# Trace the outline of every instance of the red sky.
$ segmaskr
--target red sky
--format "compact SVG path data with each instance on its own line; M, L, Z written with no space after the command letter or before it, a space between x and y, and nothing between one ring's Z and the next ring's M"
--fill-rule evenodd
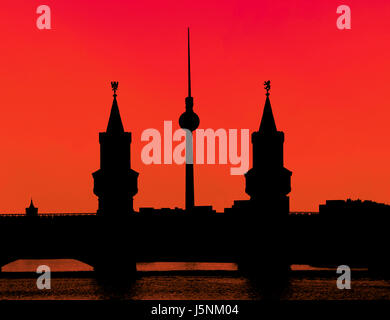
M98 132L105 130L112 101L111 80L119 81L118 101L125 129L133 133L132 166L139 173L139 192L135 198L135 206L184 207L184 166L172 165L145 166L140 159L141 148L146 144L140 138L143 130L149 128L162 129L164 120L172 120L177 128L178 117L184 110L184 99L186 95L186 27L191 26L192 90L196 111L201 120L200 128L248 128L251 132L258 128L265 98L262 82L271 79L271 101L278 129L285 132L285 166L292 171L291 211L318 210L318 204L330 199L351 197L390 203L390 148L388 127L390 94L388 76L390 72L390 3L385 0L314 1L310 0L288 1L263 0L249 1L137 1L115 0L73 1L3 0L0 12L0 91L1 95L0 140L0 212L22 212L32 195L41 212L94 212L98 202L92 191L93 183L91 173L99 167ZM243 176L230 176L230 165L197 165L195 169L195 196L197 205L212 205L218 210L231 206L234 199L246 199ZM52 11L52 30L37 30L35 9L41 4L49 5ZM341 31L336 28L336 8L343 3L349 5L352 13L352 29Z

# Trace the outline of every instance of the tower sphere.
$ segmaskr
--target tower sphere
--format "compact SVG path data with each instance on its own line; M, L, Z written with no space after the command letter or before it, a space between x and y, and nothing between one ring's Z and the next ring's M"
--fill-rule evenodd
M186 111L180 116L179 120L179 124L181 128L190 130L191 132L197 129L199 125L200 121L198 115L194 112L192 110L190 111Z

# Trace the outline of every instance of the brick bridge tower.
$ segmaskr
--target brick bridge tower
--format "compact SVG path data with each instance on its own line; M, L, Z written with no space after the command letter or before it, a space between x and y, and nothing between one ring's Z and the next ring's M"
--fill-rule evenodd
M291 178L292 172L284 167L283 155L284 133L277 130L269 97L270 81L266 81L264 85L266 90L266 98L259 130L252 133L253 157L253 167L245 174L246 184L246 192L250 197L247 210L242 211L243 215L240 220L240 229L245 231L241 233L241 254L239 262L239 268L258 281L266 288L282 288L288 279L289 263L288 243L285 239L289 229L289 199L288 195L291 190Z
M283 153L284 133L277 130L273 114L269 97L270 81L264 83L266 91L266 99L260 126L258 131L253 132L252 136L253 152L253 167L245 174L246 182L246 188L245 190L254 206L262 211L272 211L268 214L276 213L278 215L288 216L289 210L289 198L287 195L291 190L291 178L292 172L284 167Z
M110 82L114 93L112 106L106 132L99 133L100 153L100 169L93 173L94 185L94 194L98 196L99 203L97 213L99 215L119 216L134 212L133 205L133 197L138 192L137 183L139 173L131 169L130 155L131 133L124 131L116 97L116 93L118 86L118 82Z

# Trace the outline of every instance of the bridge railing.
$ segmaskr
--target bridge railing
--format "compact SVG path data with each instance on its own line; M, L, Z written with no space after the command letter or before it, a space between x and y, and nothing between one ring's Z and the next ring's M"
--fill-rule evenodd
M41 213L36 216L37 217L45 217L49 218L56 217L68 217L73 216L71 217L79 216L77 217L86 216L96 216L96 213ZM290 212L289 215L292 216L307 216L318 215L319 213L320 212L308 211L296 211L294 212ZM1 214L0 212L0 218L3 217L16 217L14 218L22 217L26 217L26 214L22 213L11 213Z
M35 217L57 217L62 216L60 217L71 216L96 216L96 213L42 213L40 214L39 214ZM0 218L3 217L26 217L26 214L22 213L18 214L19 213L7 214L1 214L0 212Z

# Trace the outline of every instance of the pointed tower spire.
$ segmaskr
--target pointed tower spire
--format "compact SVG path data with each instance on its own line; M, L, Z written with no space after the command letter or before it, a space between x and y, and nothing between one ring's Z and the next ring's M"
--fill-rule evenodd
M191 78L190 61L190 35L189 26L187 31L188 45L188 97L191 97Z
M26 216L37 216L38 214L38 208L34 206L32 198L31 198L29 207L25 208Z
M124 132L124 128L122 122L118 106L116 98L117 96L116 92L118 88L118 82L111 82L112 89L114 92L113 97L114 97L112 106L106 132L111 134L122 133Z
M272 133L277 131L277 130L273 114L269 97L270 93L269 94L270 86L270 80L264 82L264 87L266 91L266 99L262 117L259 129L259 132L266 133Z

